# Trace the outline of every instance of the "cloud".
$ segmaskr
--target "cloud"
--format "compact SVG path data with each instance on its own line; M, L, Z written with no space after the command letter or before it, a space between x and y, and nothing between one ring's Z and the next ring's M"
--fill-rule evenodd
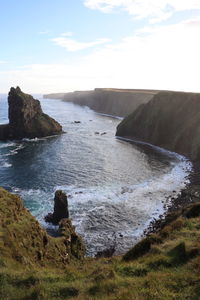
M185 23L185 24L192 27L200 27L200 18L198 18L196 19L187 20Z
M1 60L0 59L0 64L6 64L8 62Z
M51 39L55 44L66 49L67 51L72 52L83 50L89 48L95 47L95 46L104 44L110 42L110 39L105 38L99 39L95 40L97 41L89 42L79 42L71 38L63 37L59 37L57 38Z
M151 23L155 23L160 22L169 18L174 14L174 12L180 11L191 10L195 9L200 10L200 0L84 0L84 5L89 8L94 10L98 10L103 12L108 13L112 12L117 9L121 9L125 11L129 14L133 16L137 19L141 19L148 18Z
M26 92L40 92L45 93L58 91L63 92L67 91L92 89L98 87L135 88L179 90L187 91L200 92L199 79L200 59L199 61L200 45L199 41L200 31L200 26L191 26L191 24L198 23L199 19L194 19L174 25L162 26L150 26L138 31L135 35L124 37L119 43L111 44L106 44L100 48L94 48L90 54L78 56L75 61L70 61L57 64L38 64L30 65L8 71L0 71L0 89L3 93L3 88L9 90L10 86L21 86Z
M73 33L71 32L65 32L60 35L62 36L67 36L68 37L73 36Z

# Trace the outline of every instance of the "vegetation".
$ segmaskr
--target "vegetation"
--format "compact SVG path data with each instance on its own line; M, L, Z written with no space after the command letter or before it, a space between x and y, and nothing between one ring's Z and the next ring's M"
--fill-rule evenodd
M71 259L62 262L64 236L59 238L51 238L42 230L37 222L22 205L18 197L12 195L1 188L0 193L0 299L6 300L31 299L35 300L40 299L56 300L63 299L75 299L79 300L96 299L109 300L113 299L126 300L199 300L200 296L200 209L200 203L196 203L179 213L169 221L165 225L158 233L150 235L132 249L123 257L101 258L97 259L91 258L80 259L81 247L76 245L76 250L79 255L79 260L70 251L69 244L67 250ZM34 235L33 246L30 241ZM41 250L41 256L36 252ZM44 246L48 240L48 245Z

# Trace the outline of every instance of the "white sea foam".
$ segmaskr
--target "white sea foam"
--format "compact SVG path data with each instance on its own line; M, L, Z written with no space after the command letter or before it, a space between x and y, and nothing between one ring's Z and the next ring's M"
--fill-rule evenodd
M9 143L0 143L0 149L5 148L12 147L16 145L16 143L11 142Z
M153 178L141 184L120 186L115 185L104 187L77 188L74 186L56 186L55 189L61 189L67 192L69 196L69 205L74 225L76 226L77 230L84 238L88 247L88 255L94 255L98 248L104 250L110 238L112 240L113 231L115 233L115 240L119 235L119 247L118 252L124 251L124 245L125 243L128 249L135 239L135 243L153 219L159 218L171 204L170 196L173 192L173 197L177 196L188 181L187 177L193 165L182 156L171 153L171 155L176 156L178 162L171 162L171 171L157 178ZM121 241L121 249L120 246L120 239Z
M2 162L4 163L0 162L0 168L7 168L12 167L12 164L11 164L7 162Z

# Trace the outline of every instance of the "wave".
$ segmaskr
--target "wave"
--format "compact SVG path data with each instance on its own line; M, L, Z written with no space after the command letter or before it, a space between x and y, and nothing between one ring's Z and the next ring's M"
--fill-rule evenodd
M0 164L0 168L7 168L12 167L12 164L8 163L9 162L5 162Z
M30 143L34 142L37 142L49 139L54 138L61 135L57 134L57 135L53 135L39 138L35 137L37 138L24 138L23 137L22 142L32 142Z
M130 248L141 236L152 220L157 219L171 206L171 197L176 197L189 181L187 178L193 165L183 157L178 155L177 157L178 161L171 163L171 171L157 178L155 177L141 184L105 187L77 188L74 186L56 186L55 189L63 189L68 195L70 211L73 222L76 227L77 232L83 236L87 246L88 255L94 255L97 251L105 249L109 245L117 241L116 246L117 253L121 253Z
M12 147L16 145L16 143L10 142L8 143L0 143L0 149L5 148Z

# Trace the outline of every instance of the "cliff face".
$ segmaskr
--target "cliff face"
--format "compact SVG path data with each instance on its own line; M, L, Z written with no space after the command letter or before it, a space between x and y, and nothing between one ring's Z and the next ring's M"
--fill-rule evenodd
M14 261L27 266L37 265L57 267L63 266L72 259L77 258L82 258L84 254L84 247L81 238L76 233L69 219L62 219L67 221L65 228L61 228L63 233L62 236L55 238L49 236L40 226L33 216L23 207L21 199L17 196L9 193L0 187L0 248L1 258L8 262Z
M200 160L200 94L177 92L160 92L150 101L146 104L141 105L138 109L128 116L118 125L116 135L118 136L127 137L153 144L189 157L191 160L195 161Z
M158 91L150 90L140 90L118 89L102 89L98 88L93 91L78 91L71 93L66 93L63 97L63 94L52 94L43 96L46 98L55 98L62 99L65 101L72 102L76 104L89 107L95 111L99 113L122 117L127 115L136 109L140 105L149 101Z
M9 112L9 124L0 126L0 140L12 139L31 138L48 136L58 134L62 132L62 128L60 124L53 119L47 115L43 113L39 100L34 99L31 95L26 94L21 91L19 87L15 88L11 88L9 94L8 98Z

